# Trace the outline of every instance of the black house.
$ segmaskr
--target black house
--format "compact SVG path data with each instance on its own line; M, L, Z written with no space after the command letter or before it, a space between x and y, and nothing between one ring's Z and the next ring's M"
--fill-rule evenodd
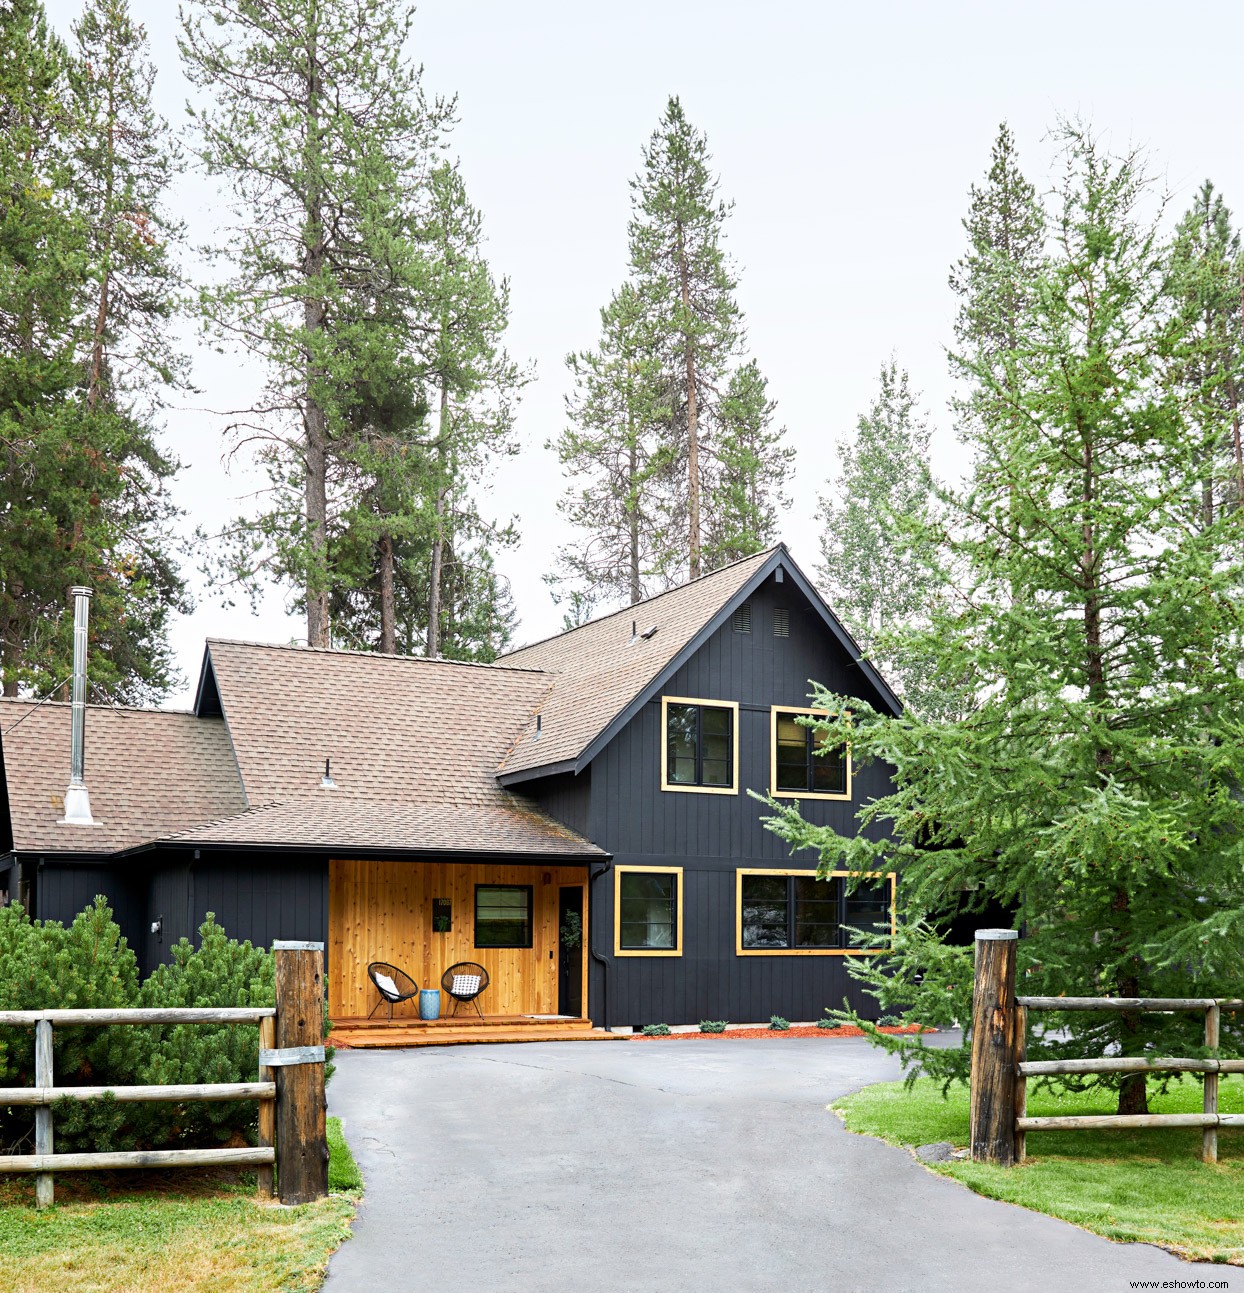
M72 706L0 700L0 888L35 916L67 921L102 892L148 971L212 911L230 934L266 945L275 937L326 941L329 1008L336 1020L363 1019L377 1001L365 967L383 959L431 986L454 961L479 961L492 977L482 1006L490 1016L588 1016L606 1027L661 1021L811 1019L845 997L865 1007L845 968L855 949L845 926L877 928L879 951L890 938L894 878L847 893L839 877L816 881L815 858L790 858L782 841L764 829L748 787L798 799L807 818L851 831L858 805L889 790L884 767L853 768L849 749L817 755L797 715L808 712L809 679L897 713L898 702L782 545L486 665L209 640L191 713L85 707L87 825L75 791L66 812Z

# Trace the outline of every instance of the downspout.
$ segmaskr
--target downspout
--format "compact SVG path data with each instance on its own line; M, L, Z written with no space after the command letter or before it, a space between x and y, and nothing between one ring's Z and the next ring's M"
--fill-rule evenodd
M609 961L596 951L593 929L589 929L589 952L593 959L601 965L603 981L602 1001L603 1013L601 1027L608 1031L609 1025L608 975ZM595 881L610 870L611 862L606 860L597 871L589 871L589 901L593 928L596 923L595 916L597 909L595 897Z

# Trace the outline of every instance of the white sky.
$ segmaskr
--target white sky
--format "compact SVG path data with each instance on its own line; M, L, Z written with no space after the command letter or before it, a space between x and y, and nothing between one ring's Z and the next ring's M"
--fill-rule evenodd
M1044 188L1050 149L1043 136L1059 114L1081 114L1118 144L1144 143L1182 211L1207 175L1244 216L1244 157L1233 55L1244 34L1244 9L1238 3L1058 2L1024 6L954 0L877 3L732 3L725 0L629 0L625 5L569 0L427 0L419 7L412 46L430 92L458 95L461 121L454 143L472 199L484 214L490 263L512 282L511 354L538 367L518 415L522 455L499 466L491 485L491 511L520 517L523 545L499 558L521 614L519 641L553 633L561 618L540 578L566 534L554 506L563 484L555 457L542 447L562 426L566 352L595 344L599 309L625 275L629 178L671 92L709 138L724 197L736 201L727 243L737 263L751 343L797 451L796 498L781 535L808 571L817 563L816 498L835 465L834 446L870 400L878 366L893 350L921 391L937 428L935 470L954 476L960 461L945 409L949 389L944 356L954 312L947 267L961 252L968 185L982 178L999 120L1011 122L1028 176ZM204 393L168 415L168 444L187 466L175 489L189 522L212 528L234 512L254 479L222 467L219 424L205 409L236 406L256 381L238 360L195 350L195 380ZM276 590L254 617L244 603L228 611L195 574L197 612L174 625L173 640L186 682L173 703L188 703L208 634L287 642L306 632ZM181 125L187 92L176 48L176 7L167 0L130 0L133 15L146 24L158 69L157 107ZM192 244L211 238L218 201L208 181L189 173L170 204L187 223ZM77 0L45 0L54 25L67 36Z

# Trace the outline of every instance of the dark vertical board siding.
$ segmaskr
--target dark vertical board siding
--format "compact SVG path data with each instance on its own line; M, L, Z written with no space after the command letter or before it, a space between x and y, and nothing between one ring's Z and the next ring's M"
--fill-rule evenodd
M142 876L136 870L110 866L46 863L38 875L37 910L32 915L70 925L78 914L93 903L96 895L103 894L107 900L122 934L142 965L145 951L141 936L144 918L145 888Z
M749 787L765 793L770 775L770 705L806 705L812 679L849 696L861 684L858 671L793 584L768 582L751 596L751 634L735 633L728 622L664 685L664 694L739 702L740 794L733 796L660 791L660 700L650 701L594 761L585 834L614 856L614 864L683 866L683 957L613 957L612 875L598 883L592 923L595 948L608 956L609 1024L694 1023L706 1018L763 1023L773 1014L803 1020L820 1018L825 1007L840 1005L844 997L865 1012L876 1009L848 976L845 956L736 956L735 872L740 866L815 867L815 854L791 857L784 843L760 824L766 808L745 793ZM806 800L802 808L806 819L849 833L859 804L889 792L890 772L883 766L855 769L852 802ZM789 610L790 637L773 638L773 609ZM592 967L592 1011L602 1016L603 973ZM562 786L551 786L549 804L566 792Z
M148 901L151 919L164 915L163 939L160 943L147 931L148 967L170 958L170 948L182 935L197 940L197 931L210 911L229 936L268 948L274 939L327 941L327 861L313 857L205 853L200 859L188 863L172 858L152 871ZM176 922L169 918L173 912L183 913Z
M546 778L534 783L531 792L527 795L539 809L571 829L585 836L589 835L590 774L589 770L578 776L568 773ZM526 787L520 785L516 790L525 791Z

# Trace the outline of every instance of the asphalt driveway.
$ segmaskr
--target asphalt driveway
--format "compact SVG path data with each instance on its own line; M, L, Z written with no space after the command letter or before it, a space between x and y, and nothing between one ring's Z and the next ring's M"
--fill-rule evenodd
M982 1198L922 1168L906 1152L845 1131L826 1103L869 1082L898 1077L897 1065L860 1039L756 1041L586 1042L342 1052L329 1091L329 1111L341 1116L367 1185L353 1238L332 1259L326 1288L334 1293L523 1291L593 1293L705 1290L1015 1291L1128 1290L1139 1280L1204 1281L1164 1287L1244 1289L1244 1271L1185 1263L1152 1247L1112 1243L1050 1218Z

